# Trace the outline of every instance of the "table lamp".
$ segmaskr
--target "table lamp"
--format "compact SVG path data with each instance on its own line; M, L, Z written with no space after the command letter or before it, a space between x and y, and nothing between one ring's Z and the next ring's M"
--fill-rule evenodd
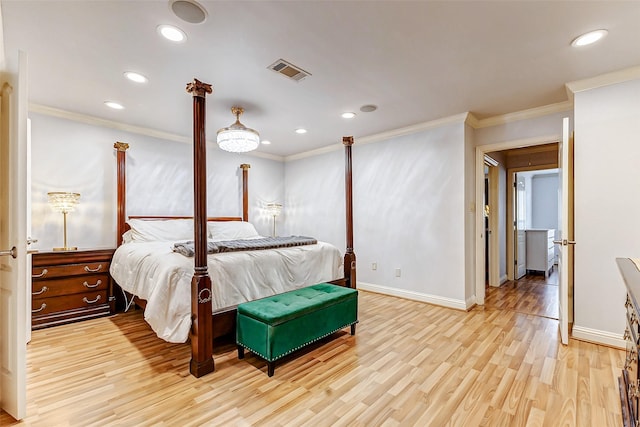
M78 203L80 197L80 193L64 192L48 192L48 201L54 210L62 213L64 220L64 246L60 248L53 248L54 251L70 251L77 250L77 247L69 247L67 244L67 213L72 212Z

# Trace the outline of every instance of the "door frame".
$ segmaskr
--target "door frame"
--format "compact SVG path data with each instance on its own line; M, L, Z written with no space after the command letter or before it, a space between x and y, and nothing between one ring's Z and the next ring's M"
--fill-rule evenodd
M484 305L485 295L485 253L484 212L483 206L484 194L484 158L487 153L525 147L552 143L556 143L561 140L562 134L557 134L502 142L476 146L475 173L475 206L480 208L475 209L475 278L476 304L480 305Z
M490 232L488 246L489 257L488 268L488 280L489 286L497 287L500 286L499 267L500 262L499 243L499 174L499 162L486 155L484 157L484 165L488 167L488 172L486 177L488 180L488 200L483 200L489 208L488 222Z
M514 216L514 200L513 191L507 191L507 205L506 207L507 231L506 235L507 239L506 244L507 280L515 280L515 268L514 270L515 260L515 241L512 227L515 219ZM511 168L507 169L507 183L508 189L513 189L515 182L515 177L516 173L538 170L553 169L557 168L557 164L542 164L540 165Z

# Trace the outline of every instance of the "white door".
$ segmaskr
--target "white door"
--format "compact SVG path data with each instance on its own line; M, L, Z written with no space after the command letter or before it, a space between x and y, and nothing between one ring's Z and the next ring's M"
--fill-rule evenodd
M563 118L562 140L559 147L558 173L559 179L558 200L559 212L560 240L553 242L560 245L558 261L559 300L559 325L562 344L568 344L570 330L570 326L573 322L573 247L574 243L573 212L573 137L569 135L569 118Z
M26 55L21 51L18 55L18 70L3 70L0 79L0 223L0 248L2 255L0 259L0 402L3 409L17 420L26 416L26 358L27 294L26 283L31 279L27 269L29 256L27 252L27 197L31 197L27 192L27 106Z
M523 176L516 174L515 179L515 246L516 273L515 278L516 280L522 277L526 274L526 235L525 231L526 225L526 205L525 180Z

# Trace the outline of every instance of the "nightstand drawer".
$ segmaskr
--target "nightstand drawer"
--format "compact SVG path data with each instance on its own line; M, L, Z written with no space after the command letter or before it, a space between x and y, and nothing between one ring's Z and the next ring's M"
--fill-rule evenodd
M34 317L67 310L97 306L101 305L104 306L108 303L106 290L102 291L79 294L66 295L47 298L34 298L32 302L32 314Z
M108 290L109 276L106 274L95 274L97 275L73 276L68 278L34 281L32 283L32 298L46 298L56 296L94 291Z
M79 275L83 275L97 273L106 273L109 269L109 261L104 261L100 262L93 262L78 264L62 265L35 267L32 268L32 279L36 280Z

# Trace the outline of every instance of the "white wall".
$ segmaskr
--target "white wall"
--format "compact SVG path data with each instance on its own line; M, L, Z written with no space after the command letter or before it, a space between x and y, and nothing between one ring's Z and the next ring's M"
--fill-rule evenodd
M466 206L468 187L465 176L467 145L463 123L456 123L375 143L359 145L357 138L353 147L354 245L358 261L358 281L390 290L406 296L427 300L433 297L446 304L463 307L467 291L465 287L467 265L465 248ZM345 247L344 192L344 156L342 150L287 162L285 168L286 204L294 208L289 209L286 226L288 233L310 234L334 244L343 251ZM397 268L401 268L401 277L394 276ZM372 263L377 263L377 270L372 270Z
M584 334L594 330L621 336L625 327L624 305L625 297L625 288L615 263L615 257L640 257L640 167L640 79L575 93L575 239L577 243L575 249L575 317L574 330Z
M563 111L543 116L514 121L494 126L477 129L475 133L475 145L484 145L502 142L524 140L545 136L554 135L561 136L562 128L562 118L567 117L572 118L573 114L572 111ZM570 120L571 126L574 120Z
M192 144L163 140L113 129L33 113L29 115L32 120L32 236L39 240L33 247L45 251L63 244L63 215L53 211L47 203L47 191L72 191L81 193L80 203L74 212L68 214L68 245L83 248L116 247L116 166L114 142L119 141L130 143L127 153L127 212L133 215L193 215ZM242 216L241 163L251 163L249 173L250 221L254 223L261 234L270 235L272 218L267 216L261 207L268 202L282 201L284 196L284 163L251 156L227 153L213 146L208 149L207 164L208 213L212 216Z
M558 229L558 173L552 173L536 174L532 175L531 184L531 227L537 229Z
M558 172L550 172L556 169L550 169L543 171L530 171L518 172L518 176L522 176L525 180L526 208L526 228L531 229L558 229Z

